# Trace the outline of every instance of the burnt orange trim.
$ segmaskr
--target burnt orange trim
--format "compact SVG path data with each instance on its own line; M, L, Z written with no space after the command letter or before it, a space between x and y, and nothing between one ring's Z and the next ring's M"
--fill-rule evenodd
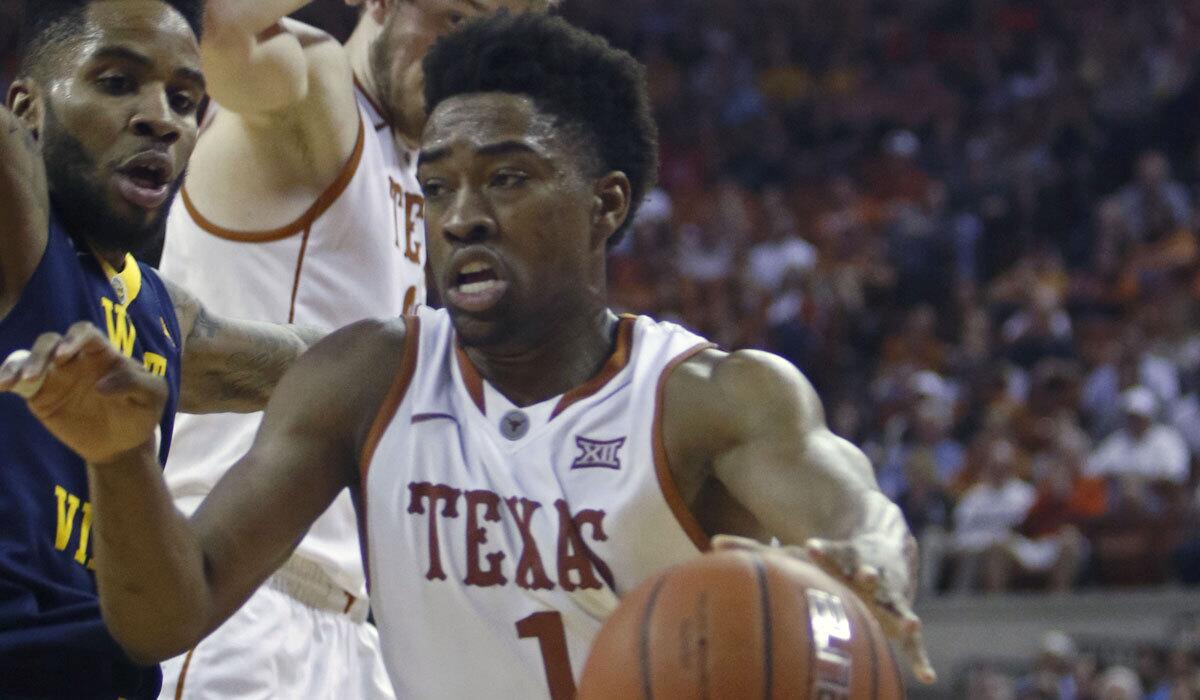
M613 352L599 372L585 383L568 391L560 399L548 419L551 420L575 403L591 396L602 389L609 381L627 365L631 357L633 333L636 317L629 315L622 315L618 321L616 344Z
M292 291L290 300L288 316L288 323L293 323L295 315L296 301L307 245L310 235L311 229L305 229L304 231L298 256Z
M417 316L405 316L406 332L404 353L392 384L381 404L369 431L361 453L359 462L364 500L366 495L365 489L367 473L375 450L383 434L393 418L408 389L415 371L420 335L420 322Z
M180 700L182 697L185 683L185 679L189 669L195 651L194 647L188 651L181 668L177 682L174 696L175 700Z
M353 606L356 601L356 597L349 593L345 593L346 599L346 604L342 612L344 614L348 614L351 610Z
M652 441L656 475L665 501L684 531L700 551L707 551L710 547L710 539L687 505L680 493L670 470L668 456L662 432L664 396L667 379L677 366L704 350L716 347L713 343L704 342L691 347L670 361L660 375L655 395L655 404L652 433Z
M365 128L360 118L359 129L356 144L350 157L337 177L302 215L290 224L274 229L258 231L238 231L219 226L202 215L192 202L185 186L180 189L180 197L189 215L201 229L216 237L237 242L250 243L265 243L284 239L306 230L340 197L353 178L361 161L365 140Z
M361 83L357 75L353 75L353 81L354 85L365 100L377 114L381 121L380 123L375 123L374 128L378 131L386 128L390 128L390 125L386 118L385 113L381 106L375 101Z
M482 378L464 350L456 344L455 349L456 358L468 393L481 412L486 416L486 406Z
M402 358L395 377L379 408L370 428L360 456L359 465L359 508L357 514L360 534L359 543L368 592L371 588L369 557L369 523L368 512L369 502L367 484L370 464L378 444L404 397L414 375L419 344L420 322L416 316L405 316L406 328L405 345ZM352 604L352 600L347 606L346 613Z

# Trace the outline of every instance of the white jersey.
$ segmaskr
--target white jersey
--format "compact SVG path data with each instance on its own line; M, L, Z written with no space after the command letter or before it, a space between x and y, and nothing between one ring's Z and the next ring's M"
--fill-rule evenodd
M379 626L385 661L398 698L564 698L579 675L596 632L623 595L653 573L697 555L708 540L673 485L658 431L663 380L675 364L712 345L676 325L624 316L619 324L617 350L597 377L564 395L519 409L481 378L457 344L447 312L422 309L409 325L409 340L401 369L373 427L363 454L363 485L372 607Z
M337 179L302 217L288 226L270 232L240 232L221 228L202 216L183 189L170 210L161 269L164 275L196 295L213 313L232 318L307 325L330 330L367 318L395 317L424 302L424 203L415 177L416 153L398 150L390 129L359 90L360 132L355 149ZM180 507L191 513L230 466L249 450L263 414L181 415L177 417L172 449L165 473L168 486ZM311 528L295 555L320 564L333 581L355 597L366 596L355 519L349 492L344 492Z

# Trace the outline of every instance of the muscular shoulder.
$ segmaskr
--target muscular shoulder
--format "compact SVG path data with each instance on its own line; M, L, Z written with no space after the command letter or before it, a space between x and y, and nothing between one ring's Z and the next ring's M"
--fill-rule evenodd
M348 458L357 455L386 396L403 369L410 334L404 319L361 321L345 327L325 337L299 358L280 382L269 402L264 419L264 432L283 430L317 431L326 434L340 442Z
M720 418L723 422L736 423L788 420L823 421L822 408L810 383L796 367L777 355L757 350L741 350L729 353L713 349L702 352L680 364L667 380L666 389L668 396L677 396L680 403L688 406L688 412Z
M802 433L825 424L823 409L810 383L795 366L773 354L755 350L741 350L729 353L713 349L704 351L680 364L665 380L663 428L667 439L680 451L700 458L723 450L746 439L750 435L774 432Z

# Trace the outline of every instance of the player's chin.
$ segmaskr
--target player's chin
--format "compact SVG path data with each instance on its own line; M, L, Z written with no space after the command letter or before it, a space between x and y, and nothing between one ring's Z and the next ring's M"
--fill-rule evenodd
M508 336L506 316L491 310L481 313L469 312L447 303L446 308L451 318L459 343L464 347L481 347L492 346L502 342Z

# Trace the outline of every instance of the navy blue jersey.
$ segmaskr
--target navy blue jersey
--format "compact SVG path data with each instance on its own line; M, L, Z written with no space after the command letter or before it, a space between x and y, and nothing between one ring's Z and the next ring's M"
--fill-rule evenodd
M20 396L0 393L0 697L155 697L162 679L157 667L140 667L130 662L108 633L99 611L91 551L91 508L84 460L52 436L31 413ZM160 463L165 463L179 395L180 360L178 323L167 291L153 270L128 258L120 275L85 250L79 250L52 216L45 254L14 309L0 321L0 361L16 349L29 348L43 332L65 333L72 324L83 319L94 323L120 351L168 380L171 393L161 421Z

